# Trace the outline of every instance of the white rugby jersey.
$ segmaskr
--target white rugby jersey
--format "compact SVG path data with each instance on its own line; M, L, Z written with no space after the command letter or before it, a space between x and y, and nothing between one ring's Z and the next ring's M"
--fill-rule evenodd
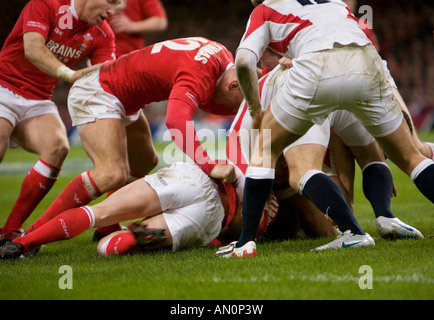
M304 53L330 49L336 44L345 45L353 44L363 46L371 42L360 27L357 21L347 6L339 0L267 0L252 11L244 34L238 49L243 48L254 52L259 60L267 46L273 50L291 59L296 58Z
M255 140L259 130L252 130L252 119L249 113L247 104L244 99L233 121L229 133L226 149L226 155L229 163L234 165L235 167L237 178L236 189L239 199L243 199L244 181L245 174L250 160L250 155L253 150ZM264 111L265 111L276 93L285 81L286 77L289 74L278 66L262 77L259 82L259 92L262 106Z

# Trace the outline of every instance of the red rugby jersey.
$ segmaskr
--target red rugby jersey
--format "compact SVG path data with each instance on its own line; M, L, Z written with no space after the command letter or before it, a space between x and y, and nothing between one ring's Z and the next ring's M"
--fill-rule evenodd
M166 12L162 4L159 0L127 0L125 9L120 13L127 15L131 20L135 21L139 21L144 20L151 17L167 17ZM118 33L116 36L116 55L117 57L135 50L143 48L145 45L145 39L142 34L138 34ZM110 22L110 18L108 21Z
M130 53L102 66L100 73L100 83L104 90L116 96L123 104L127 115L133 114L151 102L168 100L166 119L166 124L173 136L178 132L182 133L182 141L174 139L178 147L192 159L208 174L215 167L215 162L210 159L198 140L194 128L188 122L192 120L195 110L199 108L211 113L223 115L235 114L235 111L228 107L214 103L214 95L218 80L222 77L228 66L233 65L233 56L222 44L200 37L169 40Z
M75 18L70 8L71 0L32 0L25 7L21 13L17 22L5 42L0 54L0 84L14 92L28 99L45 100L51 97L53 90L59 79L51 76L42 71L27 59L24 54L23 34L27 32L40 32L46 40L45 44L61 62L70 67L89 57L92 64L101 63L114 58L115 45L113 32L106 21L96 26L88 25Z

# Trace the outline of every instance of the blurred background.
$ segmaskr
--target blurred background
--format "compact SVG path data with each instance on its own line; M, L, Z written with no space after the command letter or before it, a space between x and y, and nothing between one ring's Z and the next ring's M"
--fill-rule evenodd
M427 131L434 130L434 7L433 1L415 0L410 1L398 0L358 0L358 8L364 5L369 5L372 9L372 26L378 41L380 54L388 63L389 69L410 111L418 131ZM146 45L169 39L194 36L203 36L224 44L234 54L240 40L244 32L249 15L253 8L249 0L162 0L167 16L169 24L166 30L157 34L146 34ZM2 9L0 13L0 47L15 24L22 8L29 0L2 0ZM144 111L151 125L153 133L155 139L161 139L165 128L164 122L166 102L162 101L148 106ZM66 99L70 84L61 81L56 88L53 97L69 130L71 143L79 143L77 136L70 126L70 122L66 104ZM228 128L232 118L212 116L199 112L195 116L195 125L197 130L202 127L211 128ZM365 12L355 12L355 15L361 17Z

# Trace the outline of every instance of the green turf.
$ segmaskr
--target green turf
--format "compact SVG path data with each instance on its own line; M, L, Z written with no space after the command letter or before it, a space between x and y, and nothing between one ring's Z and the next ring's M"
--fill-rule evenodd
M386 241L378 238L373 214L368 202L363 196L360 185L360 171L357 171L355 205L356 215L361 226L376 239L376 247L312 253L311 249L332 239L301 240L280 242L260 241L258 245L258 257L254 259L232 260L222 260L214 258L215 248L197 248L176 252L160 252L131 256L103 258L96 254L96 244L91 241L92 231L88 231L71 240L49 244L44 247L35 258L12 261L0 261L0 300L15 299L66 299L70 300L83 299L204 300L251 300L324 299L331 300L355 299L359 300L372 299L434 300L434 214L433 205L420 194L407 176L403 174L391 164L398 196L392 200L392 208L396 216L416 227L425 235L425 240ZM9 173L4 169L0 174L0 224L3 224L16 198L25 171ZM26 227L36 220L72 178L82 171L64 171L54 187L25 224ZM4 162L0 167L8 168L12 164L19 162L31 164L37 158L18 150L9 150ZM72 267L72 289L61 289L58 284L64 274L59 272L59 268L65 265ZM372 271L372 289L360 289L359 282L364 273L359 273L359 267L368 265ZM72 148L67 161L76 161L85 167L90 166L81 148ZM434 142L434 133L422 137Z

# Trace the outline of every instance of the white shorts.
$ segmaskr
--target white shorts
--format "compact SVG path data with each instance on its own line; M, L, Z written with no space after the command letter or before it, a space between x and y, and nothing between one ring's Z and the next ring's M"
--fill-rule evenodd
M403 117L400 107L394 97L391 85L389 81L390 76L386 74L384 64L374 47L370 44L363 47L352 46L336 47L330 50L308 53L293 60L293 66L289 71L289 75L282 89L280 89L271 103L271 110L276 120L289 131L302 136L310 127L312 123L321 124L331 112L337 109L345 109L354 113L374 137L383 137L395 131L401 124Z
M330 115L330 119L331 125L335 131L342 139L346 145L351 147L362 146L362 147L367 146L373 143L375 139L358 120L351 112L344 110L337 110Z
M27 99L0 85L0 117L7 119L11 124L15 127L21 122L27 119L38 116L46 114L58 114L58 110L56 106L53 101L49 100L35 100Z
M296 146L304 145L309 144L315 144L324 146L326 148L328 147L330 136L330 122L328 118L320 125L314 125L301 137L283 150L284 156L288 150Z
M27 99L0 85L0 117L4 118L10 122L14 128L24 120L46 114L59 114L56 106L52 100L37 100ZM11 138L9 141L10 148L15 148L19 145Z
M140 110L132 115L126 115L124 107L117 97L103 90L99 81L99 68L90 72L76 81L70 90L68 98L68 108L73 126L78 126L95 121L95 119L105 119L109 118L122 120L125 126L126 126L134 122L139 118Z
M223 206L221 202L216 184L195 164L180 162L176 162L168 168L162 168L155 173L147 176L144 179L157 193L159 197L163 211L163 215L173 239L172 251L193 246L207 246L220 232L225 214Z

